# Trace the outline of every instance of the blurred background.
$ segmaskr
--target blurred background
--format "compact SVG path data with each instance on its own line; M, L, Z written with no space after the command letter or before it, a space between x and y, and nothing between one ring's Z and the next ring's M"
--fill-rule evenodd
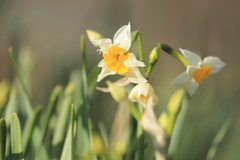
M233 122L216 152L215 160L240 160L240 145L240 85L239 81L240 77L239 67L240 55L240 0L213 0L209 1L185 0L178 1L174 0L155 0L143 1L131 0L113 1L109 0L87 1L56 1L38 0L32 1L0 0L0 81L7 77L12 82L16 75L8 53L8 46L12 46L17 54L24 48L29 50L34 59L34 68L31 78L31 93L34 106L38 104L46 105L52 90L58 84L66 85L72 69L81 69L81 59L79 45L79 39L82 34L86 36L86 29L91 29L99 32L108 38L112 38L119 28L131 21L132 31L138 30L142 32L146 61L149 53L156 42L166 43L176 50L181 48L190 50L204 57L212 55L218 57L227 64L218 74L208 77L200 87L193 97L189 107L176 160L204 160L212 140L227 117L233 117ZM161 56L153 71L150 81L160 100L159 104L155 107L157 117L165 110L170 96L179 88L170 85L171 81L186 69L181 64L161 50ZM118 104L108 94L95 91L91 107L91 116L94 122L103 121L109 130ZM102 58L96 51L95 47L86 38L89 70L95 66ZM120 77L115 78L110 76L99 82L98 86L106 86L105 81L106 79L115 80Z

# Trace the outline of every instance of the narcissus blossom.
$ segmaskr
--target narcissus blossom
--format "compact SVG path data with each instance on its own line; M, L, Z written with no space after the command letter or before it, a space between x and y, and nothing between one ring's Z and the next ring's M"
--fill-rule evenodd
M186 85L189 93L192 96L196 91L200 83L210 75L213 74L218 73L226 64L223 62L217 57L210 56L205 58L202 60L196 53L186 50L180 49L184 57L189 61L191 65L188 66L186 71L179 75L172 83L173 85L182 86Z
M131 46L131 34L130 27L131 29L130 22L129 24L122 27L116 32L113 38L113 44L111 39L105 38L98 40L94 38L92 38L92 40L93 44L98 45L100 49L99 48L100 53L103 53L103 60L99 62L98 66L102 68L101 72L98 77L97 81L99 82L100 81L104 78L109 75L120 74L125 74L127 78L130 82L135 83L147 82L147 81L141 74L138 68L136 67L145 67L145 64L142 62L137 60L135 55L134 54L129 52L129 50Z
M154 107L159 101L158 97L156 96L154 91L152 87L149 83L140 83L134 87L131 91L128 98L129 98L129 100L133 102L137 102L141 104L144 107L146 107L147 101L152 95L153 98L152 103L152 107Z

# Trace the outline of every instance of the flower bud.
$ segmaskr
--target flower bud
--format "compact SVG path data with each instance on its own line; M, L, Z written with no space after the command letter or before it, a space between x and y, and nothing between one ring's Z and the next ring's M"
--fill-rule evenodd
M160 55L160 45L158 42L151 51L150 53L148 62L146 72L147 77L150 75L153 68L153 67L158 60Z
M152 87L149 83L140 83L134 87L131 91L128 97L130 101L134 102L138 102L139 103L144 107L146 107L147 103L147 101L151 96L153 97L152 106L153 107L157 104L159 100L157 96L156 96L154 91Z
M166 112L162 112L159 118L158 119L158 124L159 122L160 126L162 126L162 127L165 131L166 133L167 129L169 118Z
M92 42L92 38L98 39L98 40L103 38L103 36L99 33L95 31L91 30L86 30L86 32L90 41ZM92 43L95 47L97 47L99 46Z
M115 101L119 102L123 100L127 97L126 91L125 91L124 87L122 87L116 84L111 82L112 81L106 81L106 85L107 84L111 94Z
M169 113L174 115L178 114L178 113L180 110L182 100L184 95L184 90L182 89L180 89L176 91L172 96L169 101L168 105L168 109Z

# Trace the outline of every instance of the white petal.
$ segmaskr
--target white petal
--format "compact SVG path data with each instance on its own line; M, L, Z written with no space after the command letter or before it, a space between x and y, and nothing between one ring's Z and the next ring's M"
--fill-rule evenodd
M202 60L200 56L193 52L183 49L180 48L180 50L185 58L189 61L191 65L196 65L197 66L199 62L202 62Z
M124 65L127 67L144 67L147 65L143 64L145 63L137 60L135 55L133 53L129 53L131 54L129 55L127 60L124 61Z
M226 64L223 62L217 57L214 57L210 56L205 58L204 57L203 63L202 61L201 65L205 65L211 67L212 69L211 74L214 74L219 72Z
M100 47L100 51L104 53L106 53L108 49L112 46L113 46L113 44L111 40L112 39L105 38L98 40L94 38L92 38L92 43L99 46Z
M138 86L138 97L140 97L142 95L147 96L147 95L149 91L149 85L150 87L149 83L140 83L136 86Z
M125 50L126 51L128 51L131 45L131 33L130 29L131 27L130 22L129 24L122 27L115 33L113 40L114 45L115 45Z
M138 98L138 85L136 85L131 91L128 97L130 101L134 102L138 102L139 101Z
M101 72L98 76L97 82L99 82L104 78L109 75L113 75L117 73L112 71L106 66L105 64L102 68Z
M135 83L147 82L147 81L141 74L138 68L136 67L131 67L133 68L128 68L128 73L127 71L126 75L127 78L130 82Z
M193 77L197 70L200 70L202 68L200 66L196 67L197 66L188 66L187 69L187 71L186 71L189 76L192 77Z
M152 101L153 108L159 101L158 97L154 94L153 99L153 103Z
M193 79L189 79L187 87L188 87L188 91L191 97L194 93L195 93L198 88L199 84Z
M101 60L98 64L98 67L104 67L102 66L106 65L104 61L105 60Z
M184 72L182 73L177 77L173 80L171 84L174 85L178 86L182 86L186 85L187 82L190 77L188 76L187 72Z

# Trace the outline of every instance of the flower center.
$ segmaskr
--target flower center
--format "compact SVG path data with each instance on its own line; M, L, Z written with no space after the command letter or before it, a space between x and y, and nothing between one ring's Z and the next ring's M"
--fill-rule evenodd
M127 52L121 48L116 46L110 46L112 47L108 49L108 52L103 54L104 60L104 61L109 69L112 71L114 71L118 74L122 74L127 72L128 70L128 68L124 65L124 61L127 60L130 53L128 52Z
M145 96L141 94L140 97L142 100L145 100L149 98L149 96Z
M208 76L212 70L212 68L208 66L201 66L201 69L195 72L197 73L194 74L194 78L197 83L202 83L203 80L208 77Z

